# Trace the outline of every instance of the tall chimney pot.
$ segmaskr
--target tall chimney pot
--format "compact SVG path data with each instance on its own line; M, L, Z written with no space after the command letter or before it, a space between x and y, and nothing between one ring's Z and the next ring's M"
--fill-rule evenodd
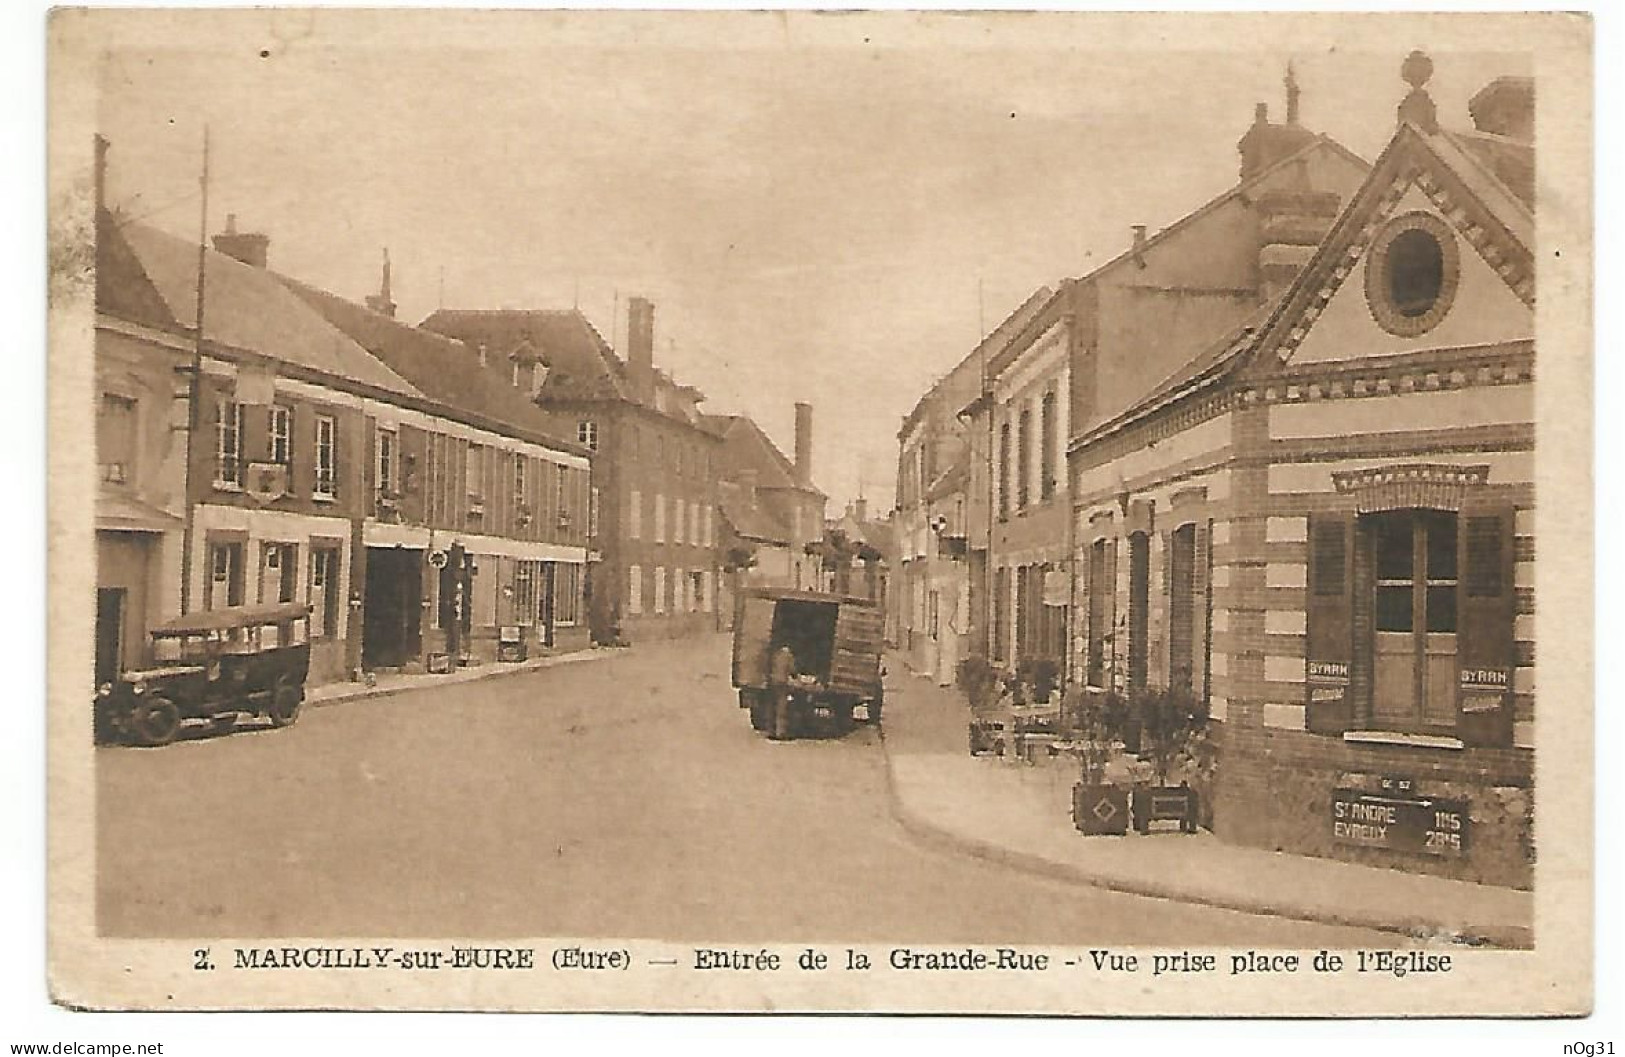
M653 376L654 304L646 298L634 295L628 302L628 367L635 398L644 401L653 400Z
M236 226L236 214L228 214L225 231L212 237L212 242L215 250L246 264L263 269L267 266L269 237L263 233L239 232Z
M1132 225L1133 238L1132 247L1132 256L1135 264L1142 268L1147 267L1143 258L1144 247L1147 239L1147 226L1143 224Z
M797 483L803 486L811 486L812 434L812 407L809 403L799 402L795 404L795 435L794 464Z

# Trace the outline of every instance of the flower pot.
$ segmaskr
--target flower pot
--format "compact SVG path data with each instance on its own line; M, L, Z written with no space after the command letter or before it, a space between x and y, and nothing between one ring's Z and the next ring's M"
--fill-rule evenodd
M1073 788L1073 822L1078 831L1086 835L1124 835L1127 831L1130 818L1129 792L1120 786L1079 782Z
M1134 789L1133 797L1133 813L1135 829L1142 834L1149 833L1152 822L1178 822L1180 832L1193 833L1197 832L1199 801L1196 791L1186 786L1147 786Z

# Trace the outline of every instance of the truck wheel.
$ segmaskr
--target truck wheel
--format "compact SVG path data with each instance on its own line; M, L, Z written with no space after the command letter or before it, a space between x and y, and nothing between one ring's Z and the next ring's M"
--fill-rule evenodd
M279 728L289 726L297 720L302 702L302 695L299 688L287 683L279 683L275 688L267 714L273 726Z
M173 741L179 729L180 717L177 706L170 700L160 695L153 695L148 697L144 704L136 706L130 717L130 725L136 740L142 745L155 747L165 745Z

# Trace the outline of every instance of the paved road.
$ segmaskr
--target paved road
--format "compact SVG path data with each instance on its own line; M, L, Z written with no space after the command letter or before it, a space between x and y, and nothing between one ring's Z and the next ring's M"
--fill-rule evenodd
M769 742L752 731L728 684L726 640L712 636L504 678L311 709L289 730L241 732L150 750L106 748L98 750L100 928L106 934L145 936L600 936L749 943L769 941L1314 946L1393 945L1393 937L1128 896L1057 882L919 844L894 822L887 808L884 753L875 732L864 727L842 741Z

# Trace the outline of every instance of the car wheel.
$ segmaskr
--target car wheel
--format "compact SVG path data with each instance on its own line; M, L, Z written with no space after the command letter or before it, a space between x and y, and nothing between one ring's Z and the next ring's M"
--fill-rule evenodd
M131 716L131 726L139 743L148 746L163 746L174 740L180 725L180 715L177 707L171 700L159 695L152 695L147 698L145 703L136 707Z
M289 726L297 720L302 702L302 695L298 687L285 683L279 683L275 688L269 709L268 716L273 726L279 728Z

